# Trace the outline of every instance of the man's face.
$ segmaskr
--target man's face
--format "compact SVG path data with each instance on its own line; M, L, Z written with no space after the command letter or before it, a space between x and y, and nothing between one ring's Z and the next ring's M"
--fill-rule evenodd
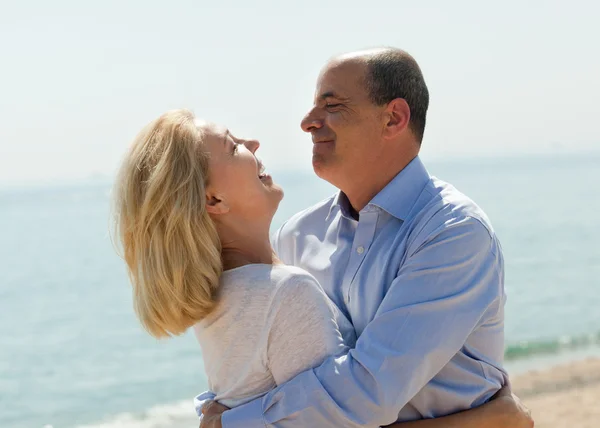
M313 107L302 120L301 126L304 131L311 133L313 142L313 167L317 175L342 189L350 182L358 169L376 168L372 161L376 158L382 143L383 115L384 107L374 105L369 98L365 84L366 64L356 60L338 61L326 65L318 80Z

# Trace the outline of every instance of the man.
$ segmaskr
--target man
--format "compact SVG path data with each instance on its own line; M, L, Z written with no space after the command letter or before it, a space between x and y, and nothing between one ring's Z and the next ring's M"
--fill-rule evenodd
M504 270L501 246L486 216L474 203L448 184L429 176L418 156L424 132L429 96L419 65L404 51L388 48L347 54L331 60L320 73L313 107L302 121L302 129L313 136L313 166L316 174L340 189L339 194L293 217L275 234L273 245L282 262L304 268L318 279L328 295L352 322L358 337L357 346L344 356L328 358L321 366L301 374L257 400L228 411L212 421L227 428L278 426L319 427L331 426L370 427L444 415L484 404L508 381L502 366L504 345Z

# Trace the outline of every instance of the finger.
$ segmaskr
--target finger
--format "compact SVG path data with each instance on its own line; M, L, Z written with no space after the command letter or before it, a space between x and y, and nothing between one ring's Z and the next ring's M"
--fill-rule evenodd
M215 401L210 401L205 404L202 407L201 411L203 415L208 416L218 414L220 414L229 409L225 406Z
M207 413L208 409L213 405L214 401L210 400L204 403L203 404L201 408L201 412L203 415Z
M503 386L492 398L492 400L495 399L503 397L512 397L512 392L510 386Z

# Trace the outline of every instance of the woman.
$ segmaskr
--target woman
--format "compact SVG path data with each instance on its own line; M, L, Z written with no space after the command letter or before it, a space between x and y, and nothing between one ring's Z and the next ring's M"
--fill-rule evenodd
M329 300L315 279L303 270L281 264L272 250L269 239L270 224L283 196L283 190L275 184L254 155L260 143L234 137L227 129L196 120L186 109L166 113L146 127L134 142L123 163L116 187L117 227L134 292L134 307L143 326L156 338L179 334L192 327L201 346L210 389L222 405L233 407L253 400L305 370L318 365L329 356L339 354L355 342L353 327ZM527 416L509 399L496 400L480 408L445 418L398 425L419 427L480 426L483 418L487 427L509 427L529 426Z

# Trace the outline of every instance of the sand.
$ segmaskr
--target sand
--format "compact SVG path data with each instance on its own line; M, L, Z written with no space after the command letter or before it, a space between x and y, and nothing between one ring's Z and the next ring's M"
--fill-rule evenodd
M531 371L523 375L515 376L512 380L514 391L532 411L536 428L600 428L600 359L588 359L583 361L575 362L545 370Z

